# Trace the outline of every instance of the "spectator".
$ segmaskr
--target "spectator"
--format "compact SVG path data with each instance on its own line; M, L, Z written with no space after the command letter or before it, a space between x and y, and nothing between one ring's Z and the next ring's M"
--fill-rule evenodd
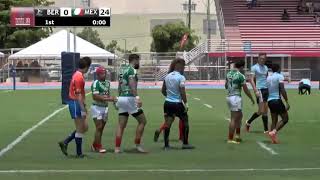
M252 0L251 4L253 4L250 6L254 7L257 7L257 0Z
M314 12L320 12L320 1L318 1L313 4Z
M318 24L320 24L320 13L319 12L315 13L315 17L314 15L315 19L315 22Z
M308 11L311 15L312 14L314 13L314 6L313 2L306 2L306 7L307 5Z
M302 11L302 6L298 5L297 8L297 10L298 14L302 14L303 10Z
M304 0L300 0L297 7L298 14L302 14L308 11L308 9L306 5L306 1Z
M247 6L250 10L252 7L252 1L254 0L246 0L247 2Z
M287 9L284 9L282 16L281 20L282 18L282 21L289 21L290 19L289 12L288 14Z

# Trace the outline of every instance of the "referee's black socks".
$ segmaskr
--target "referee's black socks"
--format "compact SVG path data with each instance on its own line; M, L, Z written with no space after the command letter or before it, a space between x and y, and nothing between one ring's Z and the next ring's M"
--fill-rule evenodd
M188 122L185 122L183 129L183 144L189 144L188 138L189 134L189 127Z
M264 131L268 131L268 115L266 114L267 115L262 115L263 124L264 128Z
M256 111L247 122L249 124L251 124L254 120L260 116Z
M165 147L169 147L169 142L170 128L169 127L165 127L164 132L164 137Z

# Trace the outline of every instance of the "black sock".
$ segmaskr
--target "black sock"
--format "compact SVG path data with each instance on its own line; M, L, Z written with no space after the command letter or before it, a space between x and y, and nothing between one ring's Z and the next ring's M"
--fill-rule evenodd
M165 147L169 147L169 140L170 128L168 127L167 126L164 130L164 137Z
M184 133L183 131L184 134L183 139L183 144L189 144L188 140L189 132L189 125L185 125L183 129Z
M189 134L189 128L188 115L186 114L183 118L184 122L182 123L184 124L183 129L183 144L189 144L188 140Z
M70 143L75 137L76 131L74 131L64 140L64 144L66 144L66 145Z
M83 135L79 133L76 133L75 137L76 147L76 151L78 156L81 155L82 155L82 137Z
M263 115L262 117L264 129L264 131L268 131L268 115Z
M260 116L259 114L255 112L247 122L249 124L251 124L254 120Z

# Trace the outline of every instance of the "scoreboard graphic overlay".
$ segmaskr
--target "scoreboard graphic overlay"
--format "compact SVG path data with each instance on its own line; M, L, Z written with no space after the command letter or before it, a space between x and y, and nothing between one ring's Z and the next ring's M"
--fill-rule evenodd
M111 17L111 8L70 8L66 7L56 8L38 8L12 7L11 10L10 22L12 27L65 27L63 26L70 27L75 27L79 26L86 27L84 26L106 27L110 27Z

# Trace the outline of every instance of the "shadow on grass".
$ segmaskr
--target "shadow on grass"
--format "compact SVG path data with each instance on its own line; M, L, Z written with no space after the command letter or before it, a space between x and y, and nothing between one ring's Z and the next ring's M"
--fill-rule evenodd
M248 133L259 134L263 134L264 132L265 131L253 130L255 131L251 131Z
M170 140L170 142L180 142L180 140L178 139L174 139ZM162 142L163 144L164 140L163 139L161 140L156 141L158 142Z

